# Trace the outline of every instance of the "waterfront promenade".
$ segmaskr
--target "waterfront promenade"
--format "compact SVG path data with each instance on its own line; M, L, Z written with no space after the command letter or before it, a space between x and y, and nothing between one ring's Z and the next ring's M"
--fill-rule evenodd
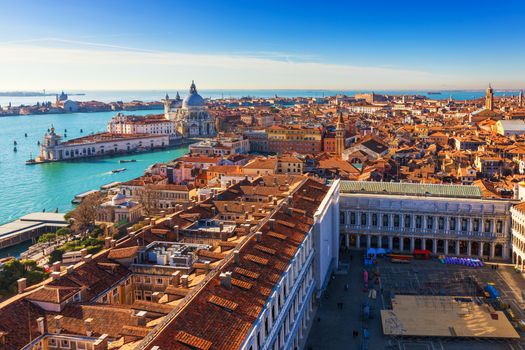
M86 113L10 117L0 118L0 190L2 194L0 214L0 224L12 221L30 212L53 211L57 208L61 212L68 212L72 207L71 200L74 195L93 189L98 189L102 185L116 181L125 181L141 175L146 168L154 163L170 160L184 155L187 151L187 146L146 153L134 154L132 158L138 160L134 163L118 164L120 159L129 159L131 155L80 160L73 162L50 163L37 166L26 166L25 162L32 152L33 157L38 154L37 142L41 140L44 133L53 125L59 133L63 134L66 128L68 139L104 130L107 122L116 112ZM163 112L162 111L137 111L124 113L140 115ZM126 167L126 171L113 174L111 170ZM13 151L15 139L17 143L17 152Z

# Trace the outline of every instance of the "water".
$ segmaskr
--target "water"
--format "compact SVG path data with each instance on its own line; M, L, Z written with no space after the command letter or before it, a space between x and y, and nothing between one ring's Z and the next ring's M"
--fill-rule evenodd
M370 92L366 90L270 90L266 89L254 90L215 90L197 89L203 97L215 99L223 97L226 98L238 98L247 96L266 97L272 97L276 96L283 97L315 97L332 96L338 94L345 94L352 97L355 93ZM71 91L71 93L85 93L85 95L79 96L69 96L73 100L84 101L95 100L104 102L141 100L142 101L158 101L163 98L167 92L171 97L175 97L177 90L137 91L104 91ZM441 90L439 95L431 94L429 95L427 90L375 90L374 92L381 94L400 95L407 95L414 94L423 95L433 99L446 99L450 97L456 100L467 100L480 98L485 96L485 90ZM36 102L55 101L54 96L30 97L14 97L0 96L0 105L5 106L10 102L15 106L23 104L28 105L36 104ZM513 96L519 93L517 90L495 91L495 96ZM182 98L187 94L187 88L179 91Z
M106 123L116 112L102 112L98 113L54 114L33 116L5 117L0 118L0 224L8 222L28 213L42 210L53 211L57 208L62 212L72 209L71 199L77 194L93 189L98 189L102 185L115 181L126 181L141 175L146 168L154 163L170 160L184 155L187 151L187 147L154 152L105 158L94 158L76 161L31 165L24 165L32 152L33 157L38 154L37 141L41 141L43 135L52 124L61 135L66 128L68 139L94 132L105 130ZM124 112L141 115L162 112L154 110L146 111ZM119 164L119 159L136 159L138 162ZM124 167L128 169L124 172L113 174L111 170ZM13 152L13 140L17 141L17 153ZM24 133L28 133L28 138L24 137ZM83 129L82 135L79 129Z

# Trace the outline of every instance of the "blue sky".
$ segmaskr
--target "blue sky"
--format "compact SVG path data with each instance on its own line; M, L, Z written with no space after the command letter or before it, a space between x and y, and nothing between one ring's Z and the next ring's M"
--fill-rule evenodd
M372 1L206 1L57 1L37 0L19 1L1 0L0 43L0 90L55 88L80 89L157 89L186 87L191 78L198 80L203 88L301 88L352 89L483 88L490 80L496 88L525 88L525 1Z

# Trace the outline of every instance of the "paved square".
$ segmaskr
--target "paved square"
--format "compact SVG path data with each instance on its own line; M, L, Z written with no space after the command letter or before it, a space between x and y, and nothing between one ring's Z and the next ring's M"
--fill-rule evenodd
M474 268L455 265L443 265L437 259L425 260L415 260L409 264L395 264L390 262L388 258L379 259L378 270L383 284L383 293L378 292L376 300L370 299L363 289L363 251L355 250L341 254L341 262L351 264L348 275L335 275L330 283L317 311L306 345L306 349L356 349L439 350L482 349L507 350L525 350L525 335L519 331L522 338L518 340L492 340L432 338L428 337L416 338L391 337L383 335L379 310L387 308L390 302L389 295L393 294L454 295L482 295L480 289L489 282L493 282L500 293L502 301L509 304L518 319L525 319L524 304L520 292L525 289L525 278L511 267L500 265L496 271L490 267ZM363 321L364 307L366 303L370 303L370 320ZM363 327L367 327L369 334L368 343L363 338ZM353 331L359 331L358 337L353 335ZM345 290L346 283L350 287Z

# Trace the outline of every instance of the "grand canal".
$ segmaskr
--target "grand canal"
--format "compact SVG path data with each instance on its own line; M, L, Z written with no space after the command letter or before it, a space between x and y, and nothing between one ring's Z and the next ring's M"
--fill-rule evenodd
M97 113L56 114L0 118L0 224L7 222L34 211L54 211L57 207L62 213L72 208L71 200L74 195L93 189L97 189L102 185L115 181L125 181L141 175L145 169L153 163L165 161L179 157L187 152L187 147L132 155L138 162L119 164L119 159L130 159L130 155L107 158L88 159L75 161L25 166L27 158L38 155L37 142L41 140L45 132L53 125L58 133L63 135L67 128L67 140L94 132L105 130L106 123L116 112L101 112ZM144 111L126 112L124 113L141 115L161 112L162 111ZM113 174L110 170L125 167L126 171ZM14 141L16 141L17 152L14 152Z

